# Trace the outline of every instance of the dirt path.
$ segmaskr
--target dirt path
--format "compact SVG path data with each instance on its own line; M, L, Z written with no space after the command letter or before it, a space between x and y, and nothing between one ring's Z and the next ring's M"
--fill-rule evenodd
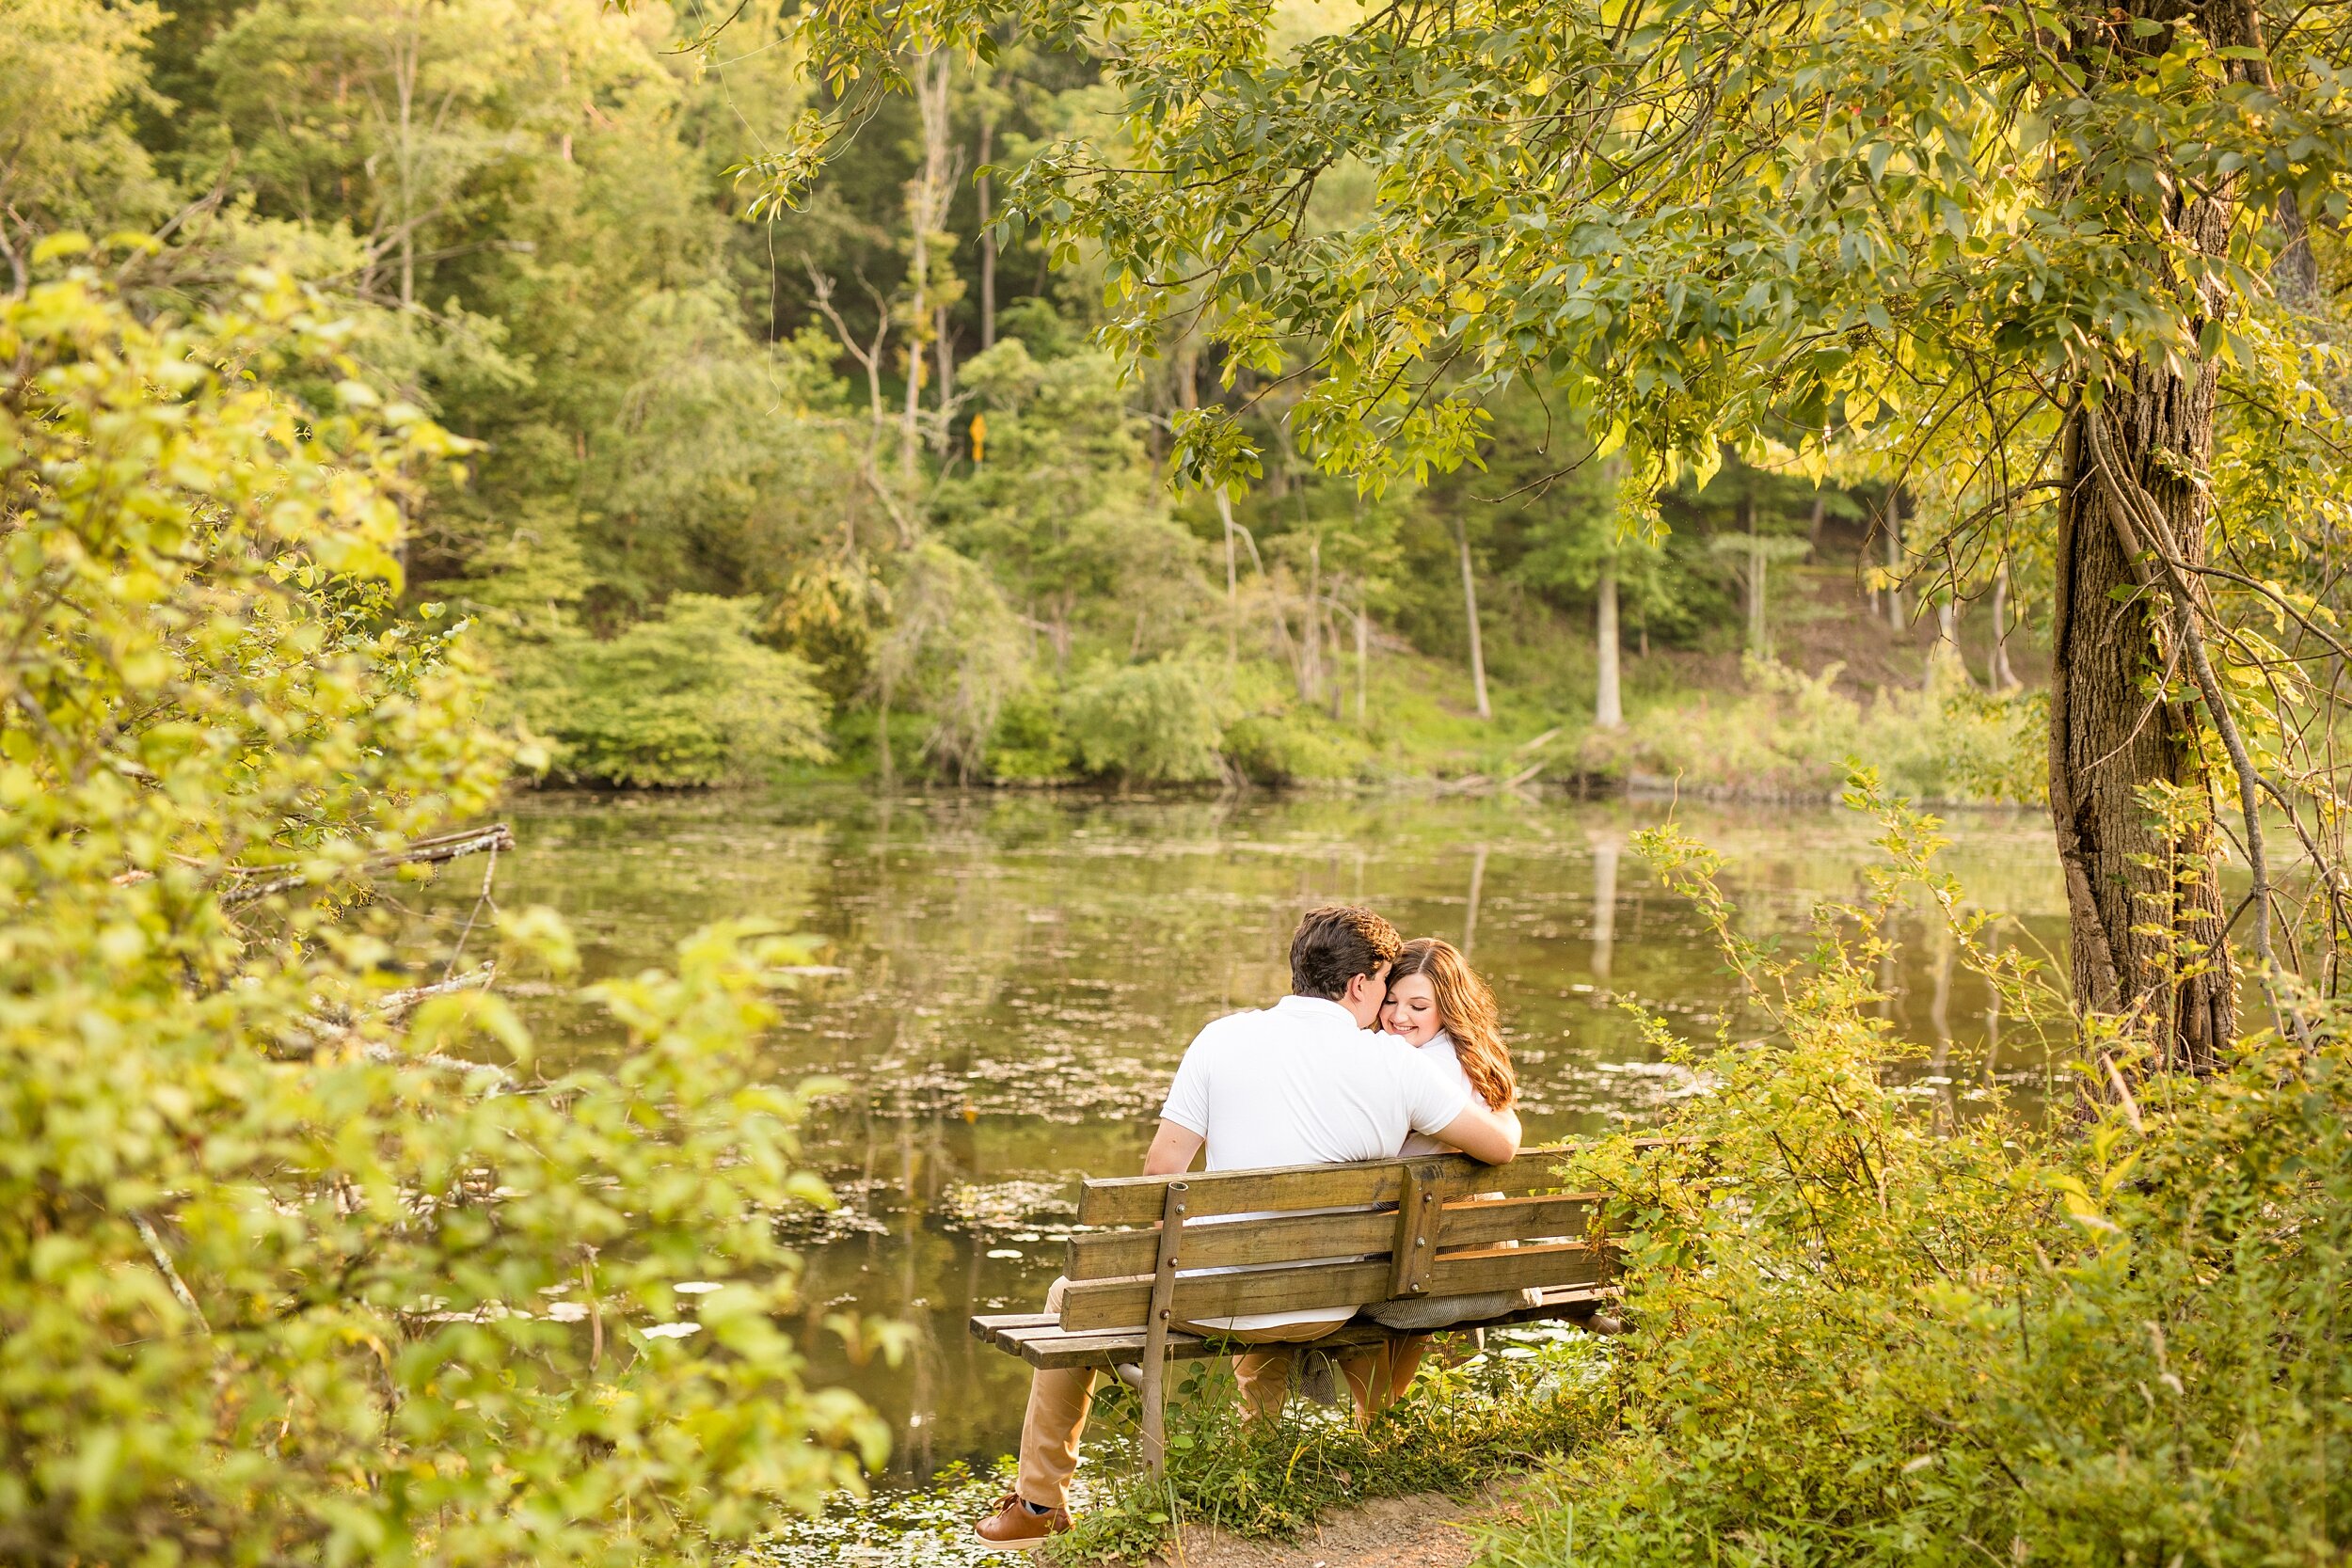
M1158 1560L1168 1568L1467 1568L1475 1553L1474 1540L1459 1523L1493 1513L1495 1497L1454 1500L1438 1494L1412 1497L1382 1499L1327 1518L1319 1528L1295 1544L1241 1540L1207 1528L1185 1528L1177 1551Z

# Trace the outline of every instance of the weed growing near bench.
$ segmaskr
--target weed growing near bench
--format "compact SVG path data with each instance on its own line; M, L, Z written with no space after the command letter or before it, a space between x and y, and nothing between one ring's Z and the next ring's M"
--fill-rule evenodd
M2242 1042L2229 1071L2206 1082L2134 1070L2132 1042L2106 1029L2077 1044L2090 1058L2080 1119L2042 1132L2001 1108L1958 1120L1888 1084L1893 1047L1873 1010L1883 910L1900 885L1923 886L1950 917L1963 954L2000 981L2011 1017L2030 976L1983 947L1950 882L1931 870L1935 823L1884 803L1866 776L1849 799L1883 817L1891 864L1867 906L1826 911L1811 953L1785 961L1740 940L1708 852L1664 830L1644 846L1672 884L1692 898L1780 1028L1778 1040L1684 1054L1715 1086L1679 1108L1666 1129L1692 1143L1645 1151L1619 1140L1580 1161L1579 1180L1616 1195L1606 1216L1627 1243L1629 1337L1615 1361L1625 1429L1558 1462L1517 1520L1491 1530L1484 1560L1494 1568L1664 1568L1691 1563L2278 1565L2342 1562L2352 1539L2352 1019L2328 1013L2308 1050L2265 1035Z
M1168 1412L1170 1466L1167 1482L1155 1488L1133 1465L1089 1477L1094 1504L1050 1550L1058 1563L1139 1562L1166 1544L1177 1520L1252 1537L1295 1538L1327 1511L1378 1497L1434 1492L1461 1496L1546 1455L1575 1448L1610 1424L1607 1341L1554 1325L1489 1332L1486 1350L1448 1367L1433 1353L1406 1398L1361 1432L1341 1408L1329 1411L1295 1397L1277 1422L1245 1423L1227 1362L1198 1362L1182 1369ZM1097 1422L1132 1429L1137 1402L1122 1384L1097 1392ZM1438 1346L1469 1349L1468 1339L1441 1338Z

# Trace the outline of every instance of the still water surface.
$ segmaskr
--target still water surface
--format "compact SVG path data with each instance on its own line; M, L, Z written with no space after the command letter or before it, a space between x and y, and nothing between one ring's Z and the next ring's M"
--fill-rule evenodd
M778 1077L833 1073L855 1085L813 1129L811 1152L844 1202L809 1238L804 1341L818 1378L854 1386L895 1424L894 1474L915 1480L958 1458L985 1462L1015 1446L1025 1370L966 1336L972 1312L1027 1309L1057 1271L1079 1174L1132 1174L1183 1046L1212 1017L1267 1003L1287 990L1286 938L1299 910L1335 897L1375 905L1408 935L1442 935L1467 947L1502 999L1532 1138L1581 1135L1651 1119L1692 1085L1682 1070L1655 1060L1617 1000L1638 1001L1692 1037L1757 1030L1692 915L1626 847L1629 832L1667 816L1666 805L1395 797L1125 800L1030 795L877 799L831 786L768 796L530 795L511 809L521 852L498 869L501 905L551 904L573 924L590 979L665 963L678 939L717 919L761 915L824 937L843 972L792 997L770 1049ZM1873 829L1834 808L1682 806L1683 826L1730 857L1727 881L1752 934L1802 934L1816 900L1857 898ZM1983 988L1916 919L1888 975L1894 1025L1924 1047L1917 1086L1962 1108L1992 1076L2032 1093L2044 1068L2012 1035L2006 1053ZM2060 951L2064 901L2042 816L1969 812L1951 822L1947 861L1976 904L2012 914L2003 940ZM820 1319L844 1308L895 1316L917 1326L916 1349L898 1368L848 1366ZM547 1050L593 1055L615 1044L598 1016L559 997L524 997ZM463 920L471 879L459 872L433 897L432 918Z

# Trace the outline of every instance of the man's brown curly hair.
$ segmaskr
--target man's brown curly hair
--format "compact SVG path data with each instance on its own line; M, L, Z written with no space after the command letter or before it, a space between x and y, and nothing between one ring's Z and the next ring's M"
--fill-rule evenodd
M1358 974L1371 975L1396 960L1405 946L1398 932L1387 920L1365 908L1329 904L1308 911L1296 926L1291 947L1292 989L1295 994L1336 1000L1345 995L1351 979Z

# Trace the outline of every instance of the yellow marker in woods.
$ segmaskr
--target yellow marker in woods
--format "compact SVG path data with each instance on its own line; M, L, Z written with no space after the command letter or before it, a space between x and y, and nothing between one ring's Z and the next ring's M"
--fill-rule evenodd
M973 464L978 467L984 460L984 451L987 430L984 413L976 413L970 423L969 434Z

